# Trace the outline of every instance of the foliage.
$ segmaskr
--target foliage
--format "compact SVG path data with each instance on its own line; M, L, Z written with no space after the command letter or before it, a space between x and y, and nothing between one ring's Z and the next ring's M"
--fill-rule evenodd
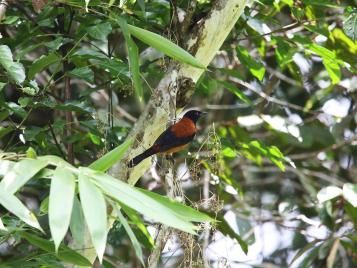
M46 267L61 267L68 264L89 266L91 261L84 250L93 246L104 268L126 264L147 264L149 255L155 246L151 231L160 223L175 228L175 235L168 239L185 252L174 254L170 261L178 266L193 255L213 265L226 258L228 263L253 261L251 265L270 263L280 267L352 267L356 265L357 243L356 94L357 14L353 1L257 1L248 5L214 60L207 69L187 49L187 40L198 33L204 19L213 7L212 1L105 1L90 0L28 1L11 1L0 26L0 229L0 262L7 266ZM172 62L177 65L188 64L206 70L194 88L195 93L187 107L199 106L210 114L201 122L199 133L189 148L190 154L181 153L176 156L174 172L177 182L184 184L184 204L163 196L164 183L156 178L164 178L165 164L160 157L153 169L143 177L138 186L132 186L105 173L129 151L133 142L129 134L151 96L154 89ZM224 253L215 244L215 236L223 235L225 244L232 246L235 258ZM270 239L269 251L262 249L254 252L254 245L265 244ZM197 235L186 243L185 236L177 230ZM182 11L192 18L188 22L181 19ZM273 235L268 238L266 228L273 226ZM82 241L89 232L92 244ZM208 254L210 248L217 252L215 256ZM272 238L281 244L272 245Z

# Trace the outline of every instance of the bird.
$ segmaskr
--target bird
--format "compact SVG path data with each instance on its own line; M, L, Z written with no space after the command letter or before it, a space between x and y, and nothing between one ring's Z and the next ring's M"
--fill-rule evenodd
M142 153L138 155L129 161L128 167L131 168L137 165L142 161L147 158L155 154L161 153L165 154L169 154L177 152L183 150L194 138L197 132L196 123L202 115L207 113L197 110L191 110L186 112L182 118L176 123L167 128L155 141L153 145Z

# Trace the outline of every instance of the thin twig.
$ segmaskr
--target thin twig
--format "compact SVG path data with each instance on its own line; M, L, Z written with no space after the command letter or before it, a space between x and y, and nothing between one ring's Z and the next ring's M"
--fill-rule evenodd
M318 150L311 152L295 154L288 155L288 157L292 160L303 160L309 158L314 157L320 153L325 152L331 150L336 150L343 146L353 144L357 142L357 135L353 137L334 144L329 147Z
M240 79L233 77L229 77L230 81L232 82L240 85L243 86L252 91L258 95L262 98L269 102L277 104L283 106L288 107L292 109L301 111L306 113L313 114L318 114L322 112L323 111L313 111L307 110L303 107L280 100L273 97L269 96L263 92L260 91L253 86L248 83L245 82Z
M48 122L49 128L52 136L54 140L55 144L59 151L63 159L66 159L65 155L58 141L57 140L56 136L53 129L51 122Z

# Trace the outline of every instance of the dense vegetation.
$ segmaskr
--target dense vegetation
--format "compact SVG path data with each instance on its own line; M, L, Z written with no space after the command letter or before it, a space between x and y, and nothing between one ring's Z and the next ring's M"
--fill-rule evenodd
M7 0L0 3L0 267L60 267L72 265L114 267L234 267L244 263L248 267L352 267L357 266L357 130L357 18L356 1L267 0L252 2L233 0L124 1L112 0ZM158 155L133 169L126 168L129 158L142 151L184 110L195 106L209 114L199 122L199 131L189 148L174 156L174 162ZM205 22L232 16L232 28L218 25L205 28ZM233 16L224 8L234 1L237 14ZM224 45L219 44L219 36L223 36ZM203 47L207 54L199 55Z

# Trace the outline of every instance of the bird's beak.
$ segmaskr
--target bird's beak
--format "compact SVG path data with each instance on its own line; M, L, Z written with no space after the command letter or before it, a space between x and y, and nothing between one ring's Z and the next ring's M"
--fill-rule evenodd
M201 112L201 115L204 116L208 114L208 112Z

